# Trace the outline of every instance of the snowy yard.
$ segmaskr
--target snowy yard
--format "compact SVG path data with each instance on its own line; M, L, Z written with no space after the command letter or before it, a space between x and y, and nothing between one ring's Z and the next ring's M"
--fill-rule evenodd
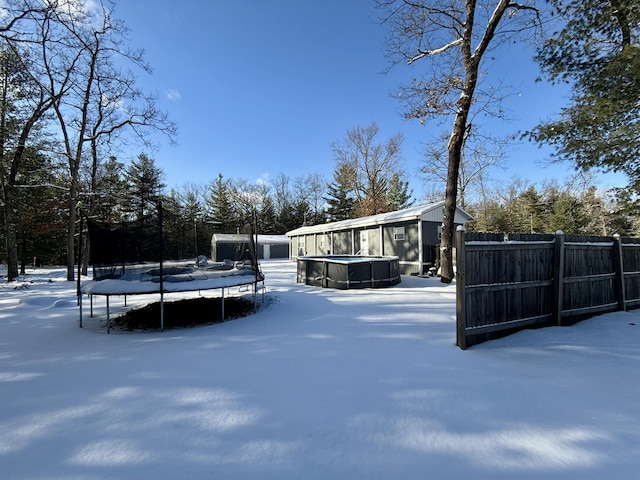
M455 287L432 279L405 277L400 285L387 289L339 291L295 284L295 264L287 261L263 262L267 291L264 306L254 315L216 325L187 329L133 333L113 331L107 336L104 326L104 298L96 299L95 318L89 318L86 299L84 329L79 328L74 283L64 281L62 271L28 270L29 289L0 284L0 478L5 479L316 479L636 479L640 470L640 311L603 315L570 327L529 331L462 351L455 346ZM129 305L158 297L128 297ZM112 313L122 308L122 299L113 298Z

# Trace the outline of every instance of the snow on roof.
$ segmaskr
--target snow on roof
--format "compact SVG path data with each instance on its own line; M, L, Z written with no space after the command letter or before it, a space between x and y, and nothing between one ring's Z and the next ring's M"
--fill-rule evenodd
M301 227L287 232L288 237L304 234L338 231L369 226L403 222L421 219L422 220L442 221L442 209L444 206L444 201L425 205L420 205L401 210L359 218L340 221L310 226ZM465 223L472 218L468 213L458 207L456 215L456 221L461 214L463 222L458 223Z

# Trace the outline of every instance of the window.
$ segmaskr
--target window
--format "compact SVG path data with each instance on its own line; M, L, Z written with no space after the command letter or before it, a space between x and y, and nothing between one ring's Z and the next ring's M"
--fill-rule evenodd
M394 240L399 241L404 240L405 238L405 227L394 227Z

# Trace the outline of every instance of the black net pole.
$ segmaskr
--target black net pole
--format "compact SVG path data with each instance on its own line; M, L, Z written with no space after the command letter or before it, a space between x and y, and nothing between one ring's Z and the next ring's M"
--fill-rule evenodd
M259 249L258 234L258 219L257 212L254 208L254 231L255 237L254 244L255 278L255 290L257 293L258 276L259 278L258 271Z
M159 269L160 278L159 280L160 292L160 330L163 331L164 329L164 311L163 304L164 280L163 263L164 259L163 236L163 210L162 201L160 201L158 205L159 233L159 239L158 239L160 247L159 256L160 260Z
M258 266L259 256L258 228L258 218L256 208L253 212L254 216L254 228L255 238L253 247L255 276L254 287L254 313L257 308L256 301L257 303L257 296L259 276Z
M83 218L82 211L80 207L78 207L79 221L78 249L77 256L77 303L79 307L79 327L82 328L82 310L81 287L81 269L82 255L83 233Z

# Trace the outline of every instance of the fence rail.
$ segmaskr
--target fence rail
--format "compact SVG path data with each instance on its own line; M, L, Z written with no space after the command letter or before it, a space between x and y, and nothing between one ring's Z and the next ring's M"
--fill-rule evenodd
M525 328L570 325L594 315L617 310L640 307L640 239L566 235L559 231L556 235L512 234L508 236L495 234L467 233L460 227L456 237L457 285L457 345L464 349L485 341L505 336Z

